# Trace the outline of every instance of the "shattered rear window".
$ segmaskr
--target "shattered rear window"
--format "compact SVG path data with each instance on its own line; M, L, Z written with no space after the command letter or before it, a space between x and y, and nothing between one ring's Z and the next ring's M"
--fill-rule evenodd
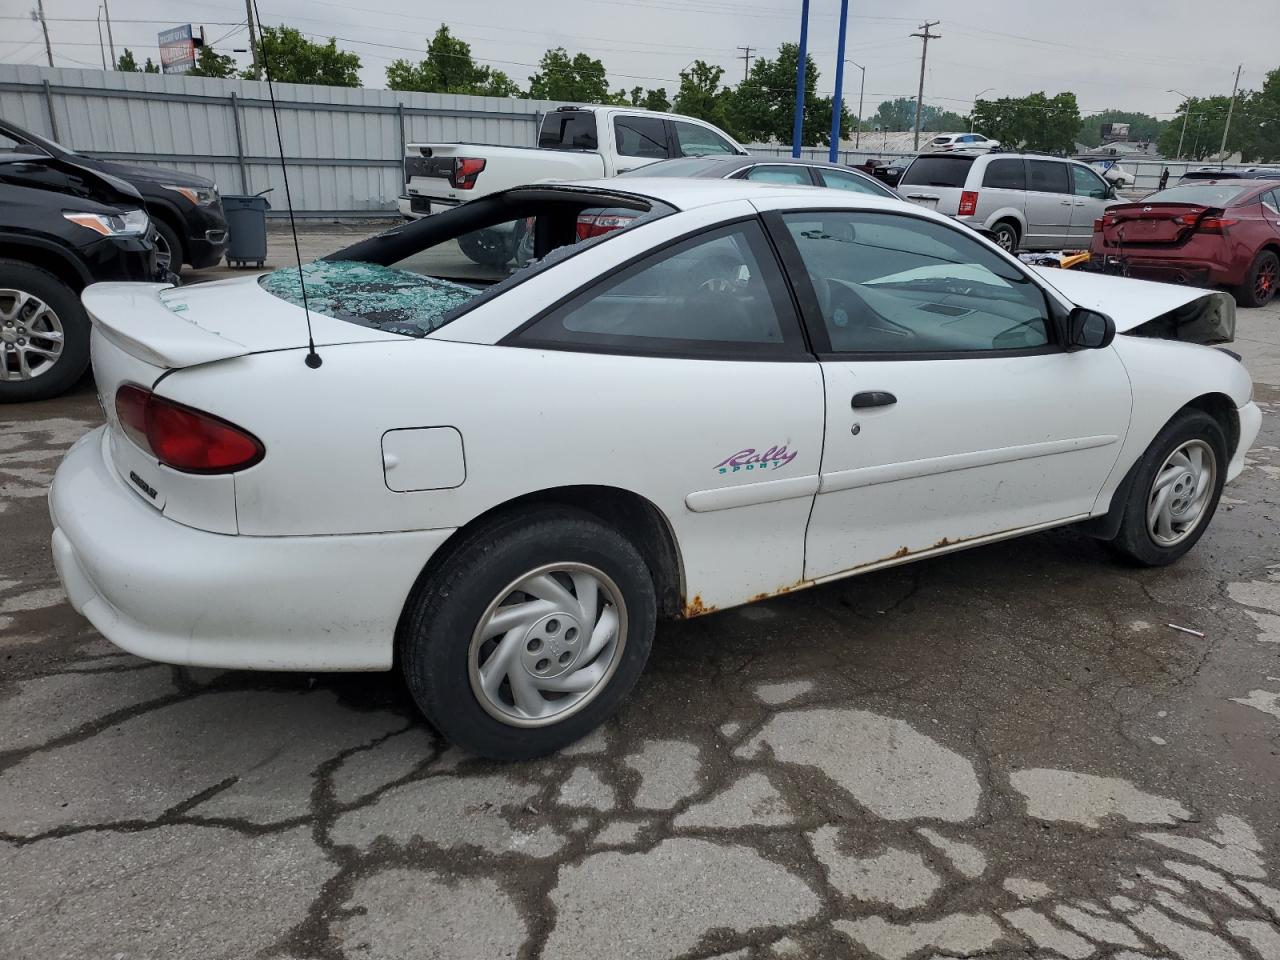
M308 308L316 313L390 333L413 337L423 337L447 323L459 308L477 296L480 290L463 284L390 267L357 261L321 261L305 264L302 270ZM261 284L269 293L298 306L303 306L302 285L297 267L280 268L262 278Z

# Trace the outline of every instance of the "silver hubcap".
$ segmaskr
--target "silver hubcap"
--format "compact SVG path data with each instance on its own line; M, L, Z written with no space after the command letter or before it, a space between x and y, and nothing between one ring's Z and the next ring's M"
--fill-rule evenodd
M468 661L470 685L482 707L493 717L513 726L536 727L558 722L586 706L605 688L619 665L626 638L627 614L619 589L605 573L586 564L559 563L536 568L509 584L486 609L471 639Z
M25 291L0 288L0 381L24 381L32 379L52 369L61 356L64 340L63 327L56 313L40 299Z
M157 231L155 237L155 243L157 258L157 264L160 269L167 272L171 269L172 253L168 243L163 235Z
M1215 489L1217 470L1216 457L1211 446L1202 440L1193 440L1185 443L1172 452L1156 475L1149 497L1147 516L1148 530L1155 543L1161 546L1170 546L1179 543L1192 533L1202 521Z

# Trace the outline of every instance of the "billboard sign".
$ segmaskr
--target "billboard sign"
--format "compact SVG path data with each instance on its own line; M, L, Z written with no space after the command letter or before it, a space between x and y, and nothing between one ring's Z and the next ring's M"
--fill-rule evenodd
M164 74L188 73L196 64L196 48L191 24L187 24L158 33L161 67Z

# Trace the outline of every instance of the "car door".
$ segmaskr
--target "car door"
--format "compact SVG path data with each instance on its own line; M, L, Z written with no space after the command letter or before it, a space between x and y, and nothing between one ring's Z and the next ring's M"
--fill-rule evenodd
M1027 221L1027 232L1023 246L1045 249L1064 246L1070 238L1072 209L1074 201L1068 165L1058 160L1026 159L1027 193L1025 204L1025 214Z
M986 159L973 220L980 225L990 226L999 220L1012 218L1018 221L1018 230L1022 229L1021 218L1026 218L1027 188L1025 161L1021 158L994 157ZM979 159L978 166L984 162Z
M1122 364L1112 348L1069 352L1057 344L1047 294L1027 269L954 225L908 214L795 208L765 215L791 272L823 369L827 406L821 484L806 536L805 577L816 580L978 540L1029 531L1086 517L1117 458L1130 419L1130 385Z
M804 530L817 486L823 436L824 397L820 367L806 345L781 267L750 204L741 202L749 217L712 226L694 234L663 238L667 223L653 223L649 240L639 230L580 255L597 280L553 306L503 344L545 352L541 361L520 359L499 375L503 390L528 397L529 423L563 425L562 439L573 439L577 481L634 490L662 511L679 544L686 600L692 611L738 603L793 587L803 576ZM644 243L644 252L612 265L600 261ZM534 474L557 466L531 462L520 468Z
M670 150L664 118L629 114L615 114L612 123L618 167L615 173L624 173L670 157Z
M1070 164L1073 189L1073 201L1070 230L1071 244L1088 247L1092 241L1094 221L1101 217L1109 201L1111 191L1105 181L1092 170L1082 164Z

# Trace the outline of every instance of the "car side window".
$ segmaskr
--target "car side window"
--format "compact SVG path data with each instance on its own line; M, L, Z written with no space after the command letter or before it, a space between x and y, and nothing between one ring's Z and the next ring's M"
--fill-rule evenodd
M983 186L996 189L1027 190L1024 161L1020 159L1003 158L991 160L988 164L984 173Z
M658 117L632 116L617 116L614 120L614 129L617 152L623 156L663 159L669 157L665 121Z
M510 339L516 345L681 356L698 355L791 358L805 351L782 273L757 220L733 224L684 240L619 271L548 313Z
M1272 214L1280 215L1280 191L1274 190L1262 195L1261 200L1264 205L1269 209Z
M0 152L7 153L28 153L33 152L28 148L24 149L24 145L17 140L3 133L0 133Z
M680 148L683 156L700 156L722 154L735 154L737 151L734 146L711 130L698 124L675 120L673 123Z
M748 169L743 178L755 182L809 186L813 184L808 168L800 165L761 165Z
M1070 165L1075 195L1099 199L1106 199L1109 192L1106 185L1099 176L1082 166L1074 164Z
M782 216L813 284L831 350L837 353L949 355L1044 348L1050 345L1047 301L1041 289L1019 268L957 228L929 220L895 214L845 211L792 212Z
M825 187L882 197L889 196L888 192L863 177L841 171L824 168L820 168L818 172Z
M1027 189L1031 191L1067 194L1072 194L1067 165L1056 160L1026 160L1028 181Z

